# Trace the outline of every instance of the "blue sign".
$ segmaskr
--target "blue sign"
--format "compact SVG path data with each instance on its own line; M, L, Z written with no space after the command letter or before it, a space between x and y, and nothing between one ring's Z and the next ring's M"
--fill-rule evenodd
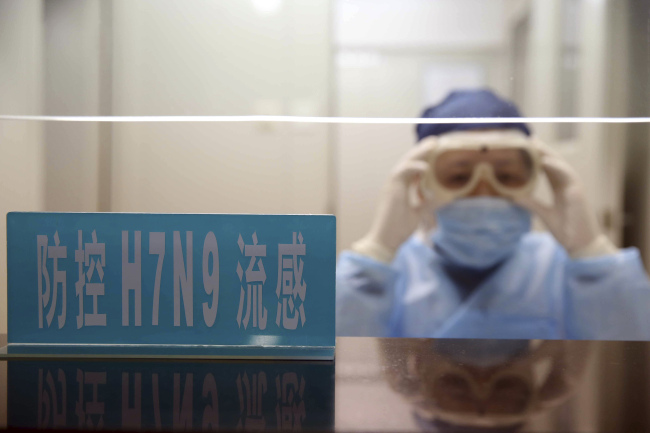
M137 354L140 347L143 354L190 353L195 356L319 358L332 359L335 342L335 217L322 215L129 214L109 213L8 213L7 218L8 277L8 351L31 353L42 351L64 354L106 352ZM161 353L151 347L164 348Z

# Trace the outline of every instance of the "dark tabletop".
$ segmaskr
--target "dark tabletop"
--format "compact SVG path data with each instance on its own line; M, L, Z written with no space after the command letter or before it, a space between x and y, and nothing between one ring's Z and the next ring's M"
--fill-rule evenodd
M18 359L1 361L0 376L3 389L0 405L2 426L12 428L60 428L148 430L222 429L271 430L406 431L650 431L650 342L618 342L338 338L335 362L318 362L131 360Z

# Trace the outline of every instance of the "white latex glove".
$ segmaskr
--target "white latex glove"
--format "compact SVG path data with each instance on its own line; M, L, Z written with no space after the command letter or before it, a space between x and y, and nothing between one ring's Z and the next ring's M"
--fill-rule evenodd
M547 176L553 192L554 201L552 206L544 205L529 195L515 199L517 203L538 215L555 238L567 251L572 258L592 257L616 253L617 249L601 231L595 214L588 205L580 179L574 169L553 149L545 145L540 147L541 155L541 165Z
M397 250L415 230L422 219L423 212L435 212L434 202L430 196L425 200L420 191L420 179L431 167L428 161L430 152L434 149L438 141L434 139L424 141L408 152L391 173L390 177L383 189L378 209L370 229L366 236L352 245L352 250L359 253L385 263L391 263Z

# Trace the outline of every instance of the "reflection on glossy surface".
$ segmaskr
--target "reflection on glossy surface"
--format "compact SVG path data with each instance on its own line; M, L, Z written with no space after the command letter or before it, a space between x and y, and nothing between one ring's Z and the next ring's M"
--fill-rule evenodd
M55 428L153 430L200 429L293 430L330 429L333 423L333 387L334 367L333 363L302 363L128 362L45 362L29 360L8 361L8 428Z
M336 363L277 362L87 361L11 360L0 364L0 427L46 427L65 426L69 428L101 426L105 429L153 430L186 429L246 429L285 430L388 431L413 432L425 430L452 431L591 432L632 431L650 431L650 342L521 341L338 338Z
M439 425L485 427L512 427L523 425L530 416L537 412L559 404L568 397L582 376L591 351L589 342L542 341L524 340L401 340L397 341L382 341L381 348L391 348L381 352L387 366L386 375L391 387L408 399L413 405L415 412L422 422Z

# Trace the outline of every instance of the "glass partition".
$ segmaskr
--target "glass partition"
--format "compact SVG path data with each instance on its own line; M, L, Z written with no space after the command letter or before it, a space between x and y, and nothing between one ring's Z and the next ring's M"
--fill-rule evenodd
M15 1L0 2L0 212L17 210L206 213L329 213L337 215L339 257L372 232L387 205L386 190L407 153L414 151L419 139L445 134L415 134L418 122L443 123L440 114L418 121L425 108L441 105L451 92L488 88L517 107L532 133L530 140L552 149L578 180L587 213L572 214L574 231L594 224L613 248L638 247L638 267L650 268L650 231L647 226L650 126L648 3L635 1L521 0L380 0L238 0L214 2L194 1ZM508 129L498 111L483 112L471 103L451 112L453 126L444 132L472 129L477 122L463 117L489 117L479 130ZM543 157L539 155L534 193L546 206L558 205ZM533 230L545 232L561 247L569 245L550 220L533 211ZM497 167L480 158L480 168L467 174L467 186L484 178L500 183ZM429 212L426 229L435 230L437 214ZM0 273L5 273L5 249L0 247ZM282 116L228 119L220 116ZM0 317L6 317L6 305L0 302ZM0 241L5 242L5 225L0 226Z

